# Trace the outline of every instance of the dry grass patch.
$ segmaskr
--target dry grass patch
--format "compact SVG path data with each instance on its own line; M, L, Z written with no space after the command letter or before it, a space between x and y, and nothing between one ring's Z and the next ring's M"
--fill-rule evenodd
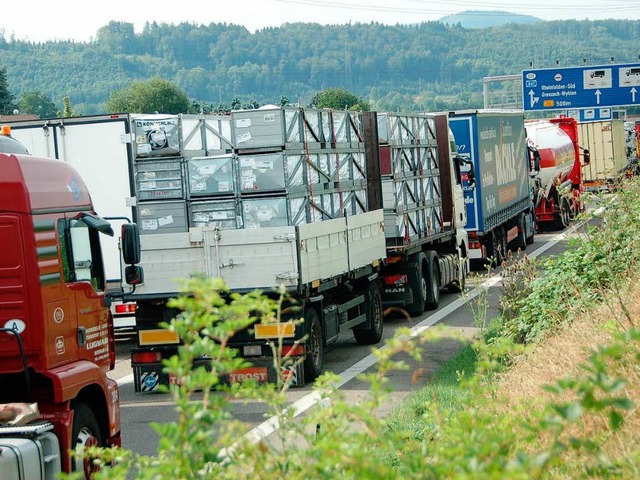
M521 411L527 419L551 403L574 400L569 392L559 397L543 388L549 385L555 385L560 379L585 377L585 368L593 351L612 342L616 331L620 332L628 329L640 320L640 286L631 285L624 290L608 296L605 303L591 312L580 315L577 320L532 346L528 352L515 359L513 365L499 377L493 394L499 401L492 402L497 416ZM609 471L600 478L640 478L640 473L637 466L640 459L640 418L638 405L625 413L625 420L622 428L616 431L611 430L606 414L590 413L583 415L579 423L573 425L562 435L561 440L566 441L571 437L593 440L600 445L603 456L599 458L600 464L618 464L613 472ZM612 377L624 379L627 383L623 391L617 393L640 403L640 367L635 346L621 361L610 362L607 372ZM576 471L583 471L587 477L600 476L587 469L596 459L583 451L568 450L563 457L563 467L553 472L554 478L575 478ZM531 445L525 450L549 448L551 434L546 438L539 438L537 445ZM624 314L616 298L629 299ZM632 323L626 316L627 311Z

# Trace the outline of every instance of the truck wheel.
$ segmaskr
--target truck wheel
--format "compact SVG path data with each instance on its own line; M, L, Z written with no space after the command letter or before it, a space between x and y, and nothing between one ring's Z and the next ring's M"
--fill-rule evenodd
M413 303L407 306L407 310L411 316L417 316L424 313L427 296L428 287L427 280L424 275L423 269L426 261L426 257L422 252L417 256L416 265L416 276L415 280L409 282L409 287L412 291L414 300Z
M307 342L307 351L304 362L305 380L310 382L316 379L322 373L323 365L323 357L324 349L322 328L316 312L312 307L305 310L304 318L310 325Z
M431 310L437 309L439 305L440 291L440 286L439 263L438 256L435 251L428 251L427 256L428 278L426 279L428 286L426 304L426 309Z
M502 227L498 227L491 231L491 244L487 252L489 258L488 263L491 267L496 267L502 264L506 257L506 248L507 250L506 236Z
M361 345L377 344L382 339L384 317L383 312L381 296L376 283L372 283L367 287L365 309L368 321L368 328L354 328L353 332L356 342Z
M85 448L93 446L103 446L100 429L94 413L88 405L79 401L73 405L74 414L72 434L72 445L74 457L72 459L72 467L73 471L84 472L85 478L88 479L100 468L93 464L93 459L83 457Z
M533 224L532 227L531 235L526 237L526 244L529 245L533 244L534 242L534 238L536 229L535 220L532 219ZM525 221L526 223L526 218Z
M465 291L466 285L466 279L468 272L467 265L468 265L466 256L458 258L459 262L457 266L457 274L458 278L447 286L447 290L451 293L460 293Z
M516 238L512 242L512 248L517 251L519 249L522 251L526 250L527 241L526 237L525 226L525 217L524 213L519 213L517 224L518 228L518 234Z

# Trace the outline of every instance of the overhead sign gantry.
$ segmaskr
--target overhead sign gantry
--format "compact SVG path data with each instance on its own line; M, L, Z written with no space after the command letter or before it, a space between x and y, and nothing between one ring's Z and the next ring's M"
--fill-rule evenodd
M562 68L552 68L533 70L526 70L522 71L523 103L524 111L564 110L573 109L615 107L619 106L640 105L640 64L609 64L611 65Z

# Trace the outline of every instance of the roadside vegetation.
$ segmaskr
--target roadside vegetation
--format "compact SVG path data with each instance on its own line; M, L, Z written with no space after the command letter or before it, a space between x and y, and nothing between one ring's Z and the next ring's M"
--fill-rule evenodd
M184 381L170 390L179 416L176 422L154 426L161 438L158 455L145 458L124 450L90 451L98 463L112 463L95 476L105 478L327 479L454 478L458 479L601 478L640 478L640 418L635 400L640 398L640 287L636 286L640 249L640 182L631 179L613 194L593 199L601 211L584 233L570 240L565 254L545 260L511 259L504 264L500 315L493 319L477 318L482 334L463 348L433 376L430 382L384 419L374 415L390 393L388 375L392 370L409 370L407 355L420 363L423 349L445 332L434 328L413 339L405 328L376 353L379 369L361 377L369 383L369 395L357 404L347 403L336 386L336 376L327 372L316 381L315 390L321 406L299 416L286 400L287 378L283 375L277 384L264 385L245 383L228 387L219 378L244 364L226 344L232 333L256 321L279 323L280 302L259 294L224 296L224 285L214 280L189 280L183 288L193 294L174 300L183 313L166 326L177 331L185 343L167 368ZM247 435L248 427L235 421L230 414L230 401L263 401L280 424L268 443ZM190 368L193 359L207 354L212 359L211 371ZM278 354L280 345L273 343L277 363L286 366L291 360Z

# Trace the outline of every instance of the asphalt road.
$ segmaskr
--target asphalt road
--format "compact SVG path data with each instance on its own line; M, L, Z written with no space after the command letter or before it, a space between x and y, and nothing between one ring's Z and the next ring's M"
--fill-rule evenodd
M461 294L441 293L439 310L426 312L421 317L385 319L384 339L390 338L398 327L410 327L416 335L420 330L441 324L458 336L469 337L477 334L482 310L488 319L496 315L501 283L500 268L490 272L474 272L467 284L467 293ZM120 384L122 437L123 447L143 455L153 455L157 452L158 437L149 422L166 422L174 420L176 416L170 396L166 394L136 394L133 387L129 356L129 351L134 341L128 336L119 336L117 343L117 368L109 374ZM367 388L356 376L370 368L375 368L375 358L371 353L373 347L358 345L349 331L341 334L339 339L325 354L325 369L340 375L341 387L347 397L357 401L366 394ZM424 351L422 364L412 366L423 369L424 373L416 383L412 377L413 371L393 373L390 378L395 392L379 414L384 415L413 392L429 381L430 375L463 345L459 339L452 338L427 344ZM234 404L234 416L251 426L254 438L267 438L274 428L274 424L264 417L265 408L260 402ZM573 229L561 232L541 233L536 235L534 244L528 246L526 252L530 256L541 256L554 255L563 251L566 245L566 239ZM311 387L311 385L293 389L287 394L290 401L302 414L318 404ZM487 290L480 297L483 301L477 302L478 291ZM384 345L384 341L374 347L379 348ZM486 303L485 309L478 306Z

